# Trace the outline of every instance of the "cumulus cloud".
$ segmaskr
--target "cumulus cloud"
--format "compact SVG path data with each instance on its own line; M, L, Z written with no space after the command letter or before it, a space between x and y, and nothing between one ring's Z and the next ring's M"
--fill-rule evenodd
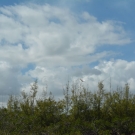
M130 42L130 40L127 36L126 33L122 27L111 21L99 22L96 19L96 18L85 12L80 16L74 15L71 11L62 9L48 5L31 5L27 6L23 5L18 5L14 6L2 7L0 9L1 24L0 26L1 32L0 31L1 50L1 58L6 60L13 55L13 61L15 53L18 57L15 59L21 60L24 64L29 62L42 63L43 61L50 60L46 64L51 66L54 62L54 67L57 63L53 61L59 61L59 64L63 65L65 60L66 60L68 64L74 65L70 58L77 59L83 59L81 60L89 59L89 55L95 53L97 47L105 44L116 45L126 44ZM28 58L26 62L24 55ZM8 52L8 56L2 55L7 53Z
M106 88L106 89L110 90L110 82L111 84L112 90L116 90L118 85L118 87L124 87L125 84L128 83L132 92L134 92L134 90L135 86L133 82L135 82L135 75L134 73L135 61L133 61L129 62L125 60L120 60L121 59L117 60L107 61L103 61L98 65L94 67L94 68L100 71L101 73L101 74L97 76L98 75L94 75L90 77L95 81L96 80L101 81L105 84Z
M48 91L50 91L57 97L55 98L59 98L63 97L63 89L68 82L69 80L70 84L75 83L81 84L90 89L88 90L94 91L98 89L97 87L98 83L98 82L102 81L104 85L106 90L109 91L117 90L117 87L124 88L125 84L128 83L130 87L130 91L133 92L134 92L135 84L135 76L134 71L135 63L134 61L130 62L123 60L118 59L120 60L103 61L96 66L95 65L92 69L89 65L80 67L69 67L71 68L64 67L54 68L52 69L38 66L33 70L28 71L26 75L26 76L29 75L34 78L38 77L37 78L39 81L40 87L40 92L39 90L40 95L42 91L47 85L48 87ZM85 80L84 82L81 82L80 79ZM29 90L30 89L27 89L27 93ZM110 86L111 83L111 88Z
M4 90L6 89L7 93L12 91L16 92L19 91L22 86L20 85L27 87L30 82L32 78L39 78L40 87L45 86L41 79L46 76L50 88L55 94L59 94L59 90L67 81L69 75L71 80L79 77L83 77L87 80L95 80L98 75L98 79L103 79L111 70L113 75L119 71L123 70L123 74L127 71L129 72L128 76L129 76L128 82L130 82L132 87L134 80L133 74L127 70L121 67L124 64L128 65L131 70L131 67L129 65L134 63L129 63L125 61L108 62L98 65L97 67L91 68L88 65L93 62L98 61L109 56L114 54L113 52L105 51L97 53L97 48L106 45L123 45L127 44L131 42L131 40L126 32L120 24L116 22L109 20L99 22L97 18L86 12L81 13L83 14L78 15L67 9L60 8L55 6L45 5L27 4L29 5L19 5L0 7L0 62L0 75L4 77L1 80L0 88ZM35 69L30 69L23 74L21 72L23 68L26 68L29 63L35 64ZM113 64L114 69L110 69ZM82 66L84 68L79 68L78 66ZM7 88L11 86L11 89Z

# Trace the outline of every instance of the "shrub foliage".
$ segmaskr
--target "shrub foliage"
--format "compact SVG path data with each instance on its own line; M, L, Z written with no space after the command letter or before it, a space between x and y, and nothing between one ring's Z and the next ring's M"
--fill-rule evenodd
M105 90L102 82L99 82L97 91L91 91L84 87L82 83L78 84L74 84L70 85L68 82L64 90L64 98L60 100L56 101L51 93L47 94L45 91L43 98L37 99L36 95L38 91L38 84L36 80L31 87L30 93L28 94L22 91L20 98L14 96L10 96L6 107L0 108L0 134L9 134L13 135L24 134L32 135L37 134L41 135L45 134L54 135L119 135L129 135L135 131L135 95L129 91L129 85L126 83L123 89L117 88L117 90L109 91Z

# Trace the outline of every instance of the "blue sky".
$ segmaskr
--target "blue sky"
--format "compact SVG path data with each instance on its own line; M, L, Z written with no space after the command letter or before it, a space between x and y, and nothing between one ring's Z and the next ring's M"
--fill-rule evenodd
M94 85L90 87L95 91L98 81L103 80L108 77L112 77L112 85L115 89L116 85L122 86L126 83L129 83L132 91L135 91L135 71L134 73L135 65L135 15L134 17L135 9L134 7L135 1L133 0L83 0L30 0L1 0L0 3L0 57L0 75L2 76L0 86L1 94L18 93L24 88L28 93L30 84L36 77L39 81L39 86L41 90L47 84L49 90L53 92L57 97L61 96L63 84L66 84L68 78L72 82L81 78L85 79L84 86L90 82ZM107 90L109 88L107 79L104 83Z

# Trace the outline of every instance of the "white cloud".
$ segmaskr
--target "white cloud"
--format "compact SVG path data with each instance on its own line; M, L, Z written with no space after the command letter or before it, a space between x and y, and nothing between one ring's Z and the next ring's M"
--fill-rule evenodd
M53 6L47 5L41 5L31 4L27 5L18 5L12 6L0 7L0 61L0 75L5 77L1 81L0 88L10 91L7 87L9 86L13 87L12 90L21 88L21 84L26 87L30 82L32 77L39 79L40 87L44 86L42 79L45 75L47 78L49 87L55 94L59 94L58 92L61 86L63 86L67 82L69 74L71 80L79 77L83 76L85 80L95 80L97 76L102 80L112 70L114 74L119 71L119 73L123 69L123 75L126 70L129 72L129 82L133 85L134 78L129 70L131 70L132 64L124 61L112 62L112 61L101 64L96 67L98 68L91 69L85 65L89 64L92 62L101 60L102 58L109 57L109 55L113 55L113 52L107 52L107 51L96 53L97 48L104 45L124 45L130 43L131 41L124 29L123 29L119 23L111 21L111 20L100 22L93 16L86 12L85 12L80 15L78 15L67 9L64 9ZM30 63L34 63L37 67L33 70L29 70L23 76L21 73L21 69L27 66ZM128 65L127 70L118 65L123 63ZM81 69L73 69L72 66L78 66L81 65L85 68ZM119 69L117 70L111 69L111 66L108 64L113 65ZM50 85L54 83L54 86ZM124 77L120 78L123 80ZM131 68L129 65L131 64ZM3 65L5 68L3 69ZM93 78L91 79L91 75Z
M52 91L56 98L61 98L63 95L63 89L69 80L70 84L71 84L74 82L82 83L82 84L83 85L89 88L89 90L94 91L98 89L97 87L98 83L98 82L103 81L104 86L107 91L110 91L110 83L111 85L111 90L116 90L118 86L119 87L123 87L124 89L125 84L128 83L130 87L130 91L133 92L134 92L135 86L135 76L134 71L135 63L134 61L130 62L128 62L124 60L114 60L110 61L103 61L96 66L92 68L89 66L75 67L69 68L63 67L55 68L49 69L51 68L39 67L39 66L35 68L35 69L28 72L27 75L29 75L34 78L37 78L39 81L40 88L39 93L41 94L43 87L45 88L47 84L48 88L48 91ZM80 80L80 77L82 80L86 80L83 83ZM28 88L27 91L29 91Z
M57 64L53 62L55 61L61 61L60 64L63 65L66 58L67 63L70 65L71 58L76 59L80 59L85 60L86 55L95 53L97 47L106 44L114 44L118 45L130 43L131 41L127 36L123 28L114 22L110 21L103 22L101 23L97 21L95 17L91 16L89 13L85 12L83 14L84 19L86 19L83 24L83 18L74 14L70 11L47 5L39 6L41 5L31 5L27 6L23 5L15 5L17 6L1 7L0 10L1 12L0 17L2 18L0 28L1 29L0 36L1 44L3 44L1 52L3 52L1 58L6 60L10 57L14 55L21 56L15 59L21 60L23 63L27 63L31 61L39 64L40 63L47 59L50 60L48 65L54 63L54 67ZM3 53L6 54L8 52L9 56L4 56ZM27 57L27 62L25 58L24 60L24 55ZM22 45L22 49L21 47L20 43ZM19 51L19 55L17 54ZM71 64L74 65L74 63Z
M123 60L118 60L114 61L105 61L101 63L97 66L95 68L99 70L102 73L98 76L92 76L93 79L96 80L100 81L105 80L103 81L106 87L106 89L110 89L110 84L111 83L112 87L113 90L116 90L117 86L122 87L127 83L129 83L131 91L134 92L135 86L133 82L135 82L135 75L134 73L135 61L130 62ZM111 82L110 82L110 79L111 77Z
M18 79L19 69L16 67L14 67L9 64L6 62L0 61L0 77L1 75L0 80L0 94L18 94L20 89L20 84L18 80L19 78Z

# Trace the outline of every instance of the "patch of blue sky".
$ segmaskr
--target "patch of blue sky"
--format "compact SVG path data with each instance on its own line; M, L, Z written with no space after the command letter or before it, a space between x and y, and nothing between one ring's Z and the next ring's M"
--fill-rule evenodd
M22 75L26 75L24 74L30 70L34 70L36 66L35 64L31 63L30 63L27 65L28 66L22 69L21 70Z
M29 48L23 41L18 42L17 44L13 44L16 45L21 44L22 48L25 50Z
M8 45L15 46L19 46L17 45L21 44L22 48L25 50L29 48L29 47L24 44L26 43L21 42L21 41L17 43L13 43L13 44L9 42L3 38L4 39L0 40L0 46Z
M11 5L18 4L22 1L20 0L12 0L14 1L10 0L1 0L0 2L0 6L7 6Z
M54 17L48 20L50 21L48 22L53 23L60 24L61 22L58 18Z
M93 68L99 64L99 61L95 61L89 64L87 65L92 68Z
M131 0L129 0L125 3L127 3L127 7L123 6L122 4L125 2L125 0L123 0L123 3L121 1L121 5L120 2L117 0L112 0L114 1L108 0L103 0L105 1L97 0L92 0L89 2L76 2L76 4L73 8L72 10L73 10L77 13L81 13L85 11L97 18L98 21L100 22L108 20L118 21L124 23L125 23L124 28L132 31L134 26L135 29L135 19L134 15L135 11L134 4L135 6L135 1Z
M98 48L96 52L99 53L105 51L109 51L107 52L111 51L109 52L114 52L113 57L113 59L122 59L128 61L134 61L135 59L135 49L134 44L130 44L121 46L113 45L105 45L101 47ZM108 57L104 58L107 60L112 59L112 56L110 56Z
M103 0L105 1L97 0L90 0L89 2L85 1L78 1L80 0L76 1L70 3L72 3L70 9L77 13L78 14L80 14L85 11L97 18L98 21L100 22L104 21L109 20L119 21L124 23L126 24L128 24L124 26L128 28L133 28L130 26L134 25L135 27L135 21L134 14L135 10L134 5L135 5L135 1L131 0L130 0L126 3L130 3L128 5L128 9L126 8L128 10L125 10L125 6L120 5L118 1L116 0L110 1L112 0ZM126 0L122 0L124 1Z
M20 4L33 3L41 5L44 4L48 4L52 5L53 4L54 5L58 2L55 0L28 0L30 1L26 0L21 1L23 0L0 0L0 6L7 6L11 5Z
M59 1L53 0L31 0L29 1L33 2L37 4L41 4L39 5L43 4L47 4L54 5Z
M7 42L4 38L0 40L0 46L2 46L8 43Z

